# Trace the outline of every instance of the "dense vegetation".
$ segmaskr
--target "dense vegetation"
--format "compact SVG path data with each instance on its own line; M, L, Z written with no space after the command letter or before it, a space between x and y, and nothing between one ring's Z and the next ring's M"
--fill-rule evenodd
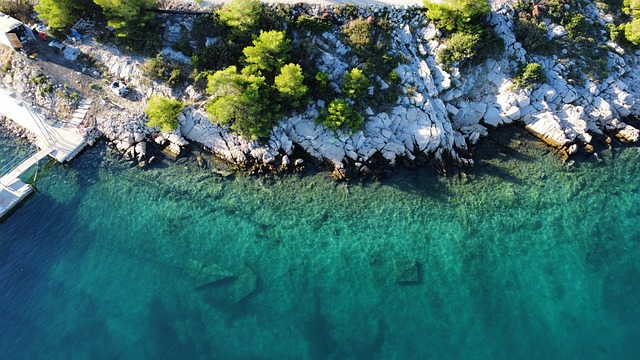
M207 92L214 96L206 108L210 119L228 125L244 137L251 139L268 137L272 128L279 120L282 110L301 105L307 90L300 65L294 63L284 64L289 60L291 51L291 42L283 31L263 31L252 41L252 45L243 48L245 66L239 71L237 66L230 66L222 70L217 71L208 76ZM232 1L229 6L236 6Z
M426 15L436 26L443 31L446 39L445 43L446 47L438 54L438 61L447 66L472 60L481 61L489 56L501 54L504 46L502 41L487 23L487 16L490 10L487 0L445 0L441 2L433 2L429 0L425 0Z
M34 8L30 1L26 0L0 0L0 11L24 22L28 22L32 20Z
M84 17L91 18L106 19L109 25L114 28L115 42L133 51L149 55L154 55L161 43L161 38L157 31L158 24L154 13L146 10L157 7L156 0L40 0L38 5L34 7L40 17L54 34L61 34L75 24L77 20Z
M145 61L142 66L142 70L145 75L157 81L165 81L169 86L173 87L184 80L183 68L179 65L165 60L161 53L156 56Z
M179 124L177 118L180 113L184 108L184 104L180 101L159 96L154 94L149 100L147 106L144 110L149 119L146 126L153 127L159 127L162 132L169 132L176 129Z

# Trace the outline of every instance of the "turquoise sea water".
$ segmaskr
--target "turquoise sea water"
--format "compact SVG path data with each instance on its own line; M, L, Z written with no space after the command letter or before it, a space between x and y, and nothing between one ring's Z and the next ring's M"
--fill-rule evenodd
M359 184L334 183L324 173L264 180L240 176L223 178L197 167L194 160L166 161L144 170L122 163L100 143L66 166L41 166L36 181L39 191L0 225L0 359L611 359L635 359L640 349L640 148L616 148L572 165L564 164L548 149L509 129L508 135L484 141L469 179L435 177L430 170L400 170L389 180ZM233 273L234 277L201 287L188 271L194 262ZM0 136L0 161L32 150L5 134ZM420 283L398 284L396 267L418 261Z

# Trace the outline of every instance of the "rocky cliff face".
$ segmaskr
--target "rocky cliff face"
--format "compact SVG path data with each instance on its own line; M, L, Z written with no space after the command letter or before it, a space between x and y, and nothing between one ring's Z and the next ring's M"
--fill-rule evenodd
M303 161L300 156L328 165L338 178L346 178L357 172L365 175L376 169L394 166L400 162L420 164L430 162L443 170L448 166L473 166L472 148L492 128L506 124L518 123L550 145L562 149L569 155L584 149L592 152L594 137L604 139L614 135L628 142L637 142L640 131L625 122L626 118L640 116L640 51L626 51L606 39L604 34L596 41L606 45L606 75L602 80L580 83L569 81L572 54L543 56L528 53L514 35L514 1L492 1L491 24L505 45L504 55L464 69L443 69L435 59L444 46L437 29L428 23L419 10L407 8L384 9L374 6L359 9L361 17L375 17L385 12L393 25L391 50L405 59L396 69L400 79L401 97L388 111L377 113L370 108L366 110L364 128L354 133L334 132L314 122L326 104L321 100L310 103L305 111L285 116L264 144L243 139L224 126L211 122L204 113L207 96L191 87L179 93L145 78L140 70L141 59L132 58L96 44L80 48L105 66L112 75L135 85L143 98L153 93L178 95L191 103L179 117L180 128L171 134L158 134L159 130L146 128L139 101L129 112L109 113L98 117L98 126L124 152L135 150L130 156L135 157L138 144L154 139L161 144L168 142L175 153L190 140L202 144L218 157L244 168L261 167L278 170L299 166ZM332 88L339 89L343 73L355 63L350 50L334 33L328 32L311 37L319 51L318 68L329 74ZM547 78L546 82L527 89L515 88L513 77L520 63L535 62L541 64ZM168 44L180 38L180 30L192 26L186 18L167 17L164 32ZM603 25L610 19L589 1L579 8L587 21ZM550 38L567 36L563 28L547 19ZM309 6L311 13L324 11L322 6ZM379 89L389 86L378 78ZM167 56L181 57L166 48ZM577 53L575 61L583 60Z
M514 34L512 2L492 3L491 23L506 45L504 55L463 71L455 68L447 72L437 64L434 55L444 46L438 39L439 32L419 15L406 9L391 9L391 20L395 27L393 34L393 50L403 54L407 60L396 69L401 79L402 96L389 112L375 113L368 108L364 130L352 134L330 131L313 121L324 104L320 102L311 103L305 112L285 118L273 132L267 145L246 141L229 133L227 129L210 123L201 112L188 110L181 118L181 131L187 138L204 144L221 157L236 163L244 163L248 157L267 164L287 163L294 147L303 150L312 158L329 164L345 177L349 168L367 173L373 160L379 167L381 159L390 167L402 160L427 159L437 164L472 165L473 159L470 150L480 137L487 136L489 128L519 122L529 131L550 145L572 154L584 147L590 151L593 138L615 135L627 142L636 142L640 135L638 130L623 121L628 117L639 117L640 71L638 67L638 52L626 52L616 45L601 39L610 49L607 53L607 77L600 82L588 81L580 86L567 81L568 66L555 56L544 56L527 53ZM348 48L334 34L325 33L313 38L322 54L318 65L319 69L329 74L336 87L349 63ZM542 65L547 77L546 83L527 89L517 89L512 78L519 63L536 62ZM588 21L604 23L605 15L592 5L583 9ZM362 16L375 16L381 11L375 8L361 9ZM558 25L550 24L551 36L564 36Z

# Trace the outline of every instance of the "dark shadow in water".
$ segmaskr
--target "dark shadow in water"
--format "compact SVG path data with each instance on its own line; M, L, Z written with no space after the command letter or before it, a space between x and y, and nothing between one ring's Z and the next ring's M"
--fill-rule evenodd
M307 340L309 352L308 355L312 359L342 358L335 353L338 352L338 343L331 334L333 327L322 313L320 299L317 293L314 296L314 312L310 319L305 321L302 336Z
M530 162L537 161L532 156L528 155L522 151L521 147L534 145L539 146L544 146L539 139L536 138L519 125L511 124L500 128L492 129L489 136L480 140L474 151L475 166L472 172L477 176L483 176L485 175L496 176L505 181L513 183L520 184L521 180L514 176L507 170L491 164L491 162L507 161L512 162ZM548 151L552 151L551 147Z
M39 337L42 331L34 317L37 312L47 317L47 298L54 289L50 283L50 268L62 257L66 257L69 251L84 251L94 238L94 234L85 229L82 239L78 239L68 230L76 228L77 203L81 200L80 194L63 205L44 193L36 193L6 221L0 225L0 358L12 358L4 357L3 350L14 348L25 354L40 351L44 348L57 345L61 338L52 339ZM9 341L12 347L5 346L4 341ZM40 345L35 346L34 339L38 339ZM52 302L59 301L53 298Z
M310 318L302 320L302 335L307 342L308 346L308 352L307 354L310 359L339 359L352 358L366 360L375 359L380 357L382 347L384 344L388 328L386 323L382 320L378 320L375 336L369 341L365 342L355 334L353 338L343 339L336 339L333 334L334 326L322 313L322 306L320 298L316 290L314 293L314 311Z
M179 321L185 321L185 313L181 311L181 316L178 316L170 311L163 303L161 298L156 297L149 302L148 307L148 331L146 335L137 346L143 346L145 349L145 357L155 359L165 359L169 360L182 359L197 359L203 354L212 354L212 343L204 342L197 339L187 338L185 343L182 341L175 327ZM191 321L189 323L191 327L198 327L195 329L192 328L195 334L206 334L206 328L198 314L189 317ZM198 349L195 345L196 341L203 349ZM127 357L125 353L121 358L126 359Z

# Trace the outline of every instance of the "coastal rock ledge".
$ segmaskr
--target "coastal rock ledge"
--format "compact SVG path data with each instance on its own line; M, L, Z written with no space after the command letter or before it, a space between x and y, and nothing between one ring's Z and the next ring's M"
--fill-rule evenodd
M396 70L400 78L401 95L396 105L388 111L377 113L367 108L364 129L353 133L329 130L314 121L325 104L321 101L310 103L304 112L292 114L282 119L265 144L244 140L225 127L211 122L204 112L202 102L187 107L181 115L179 132L187 139L202 144L220 158L243 167L258 163L280 168L289 166L291 156L301 151L316 162L328 164L336 177L345 178L353 174L353 170L366 175L374 168L392 167L399 163L431 163L443 171L449 166L473 166L472 147L493 128L506 124L517 123L548 144L570 155L582 149L591 151L594 138L608 140L608 136L616 136L626 142L635 143L640 137L640 131L623 120L640 117L640 80L639 51L625 51L610 42L607 54L607 76L597 82L588 80L582 85L567 80L568 66L553 56L528 54L517 40L513 30L513 2L491 1L492 11L490 22L499 37L503 39L506 50L502 56L465 69L442 69L434 56L444 45L437 40L438 31L415 9L390 8L389 18L394 27L392 34L392 52L402 54L405 60ZM322 54L317 67L331 76L330 80L338 86L349 61L344 55L349 49L333 33L324 33L313 38ZM546 82L530 88L518 89L514 84L513 76L520 63L541 63L546 75ZM606 15L590 3L583 11L589 22L605 24ZM361 17L376 16L382 11L378 6L360 7Z
M363 113L365 119L363 128L355 132L329 130L315 121L326 106L323 100L312 101L303 110L284 116L265 141L245 140L225 126L211 121L205 112L208 95L193 86L171 88L146 77L142 69L143 58L130 56L88 38L77 44L68 45L91 57L111 77L133 85L140 98L115 108L107 106L96 112L96 127L128 158L146 162L146 143L154 142L177 154L190 142L199 143L219 158L242 169L265 171L296 170L306 161L327 165L335 178L346 179L358 174L365 176L401 164L420 165L430 163L443 172L450 167L474 166L473 148L492 128L517 123L549 145L562 150L569 156L580 151L593 151L595 141L609 142L612 136L633 144L640 139L640 132L629 119L640 118L640 50L624 49L609 40L604 32L595 41L607 49L603 57L603 74L597 80L573 81L570 74L577 69L571 64L588 62L584 53L568 54L567 48L558 48L559 54L543 55L527 52L514 33L515 1L490 0L491 11L489 23L504 43L504 52L479 64L445 68L437 61L438 55L446 46L439 30L429 23L421 9L408 7L383 7L376 5L357 7L358 16L366 19L384 16L390 25L390 54L403 59L397 68L399 97L396 103L381 110L367 108ZM336 29L311 36L312 46L318 49L317 69L329 75L329 87L340 90L344 72L358 62ZM152 94L178 98L189 103L178 117L179 128L170 133L162 133L159 128L148 128L142 107ZM178 15L162 15L164 23L165 56L178 61L189 61L182 53L170 49L172 44L181 38L181 32L193 27L193 17ZM529 88L516 87L515 75L522 64L539 63L547 80ZM578 7L586 22L604 27L612 21L609 15L589 1L582 1ZM568 36L560 26L545 18L549 30L548 38ZM319 17L330 5L299 5L308 14ZM7 87L20 88L20 77L5 78L4 82ZM380 77L368 93L389 87ZM179 9L181 3L174 1L172 6Z

